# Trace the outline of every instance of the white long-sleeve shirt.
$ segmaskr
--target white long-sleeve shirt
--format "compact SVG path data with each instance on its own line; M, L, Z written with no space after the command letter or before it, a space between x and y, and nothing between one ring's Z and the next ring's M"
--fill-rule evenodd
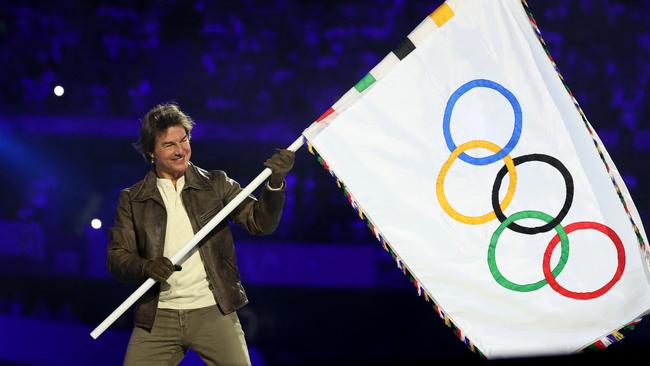
M171 287L161 290L158 308L177 309L192 309L205 307L217 304L209 288L207 277L198 249L182 264L182 270L173 273L167 281ZM163 199L167 213L167 222L163 256L170 258L184 246L194 235L190 221L181 199L181 193L186 179L182 177L177 180L175 189L170 179L157 178L157 186Z

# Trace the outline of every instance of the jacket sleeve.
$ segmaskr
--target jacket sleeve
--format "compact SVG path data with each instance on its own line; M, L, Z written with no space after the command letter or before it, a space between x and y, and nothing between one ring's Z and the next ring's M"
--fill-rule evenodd
M144 281L146 277L143 273L143 266L146 260L139 255L137 247L135 229L132 216L132 207L130 201L128 190L123 190L120 194L114 223L109 232L109 239L107 261L107 268L114 278L123 282L136 283Z
M250 233L254 235L267 235L272 233L277 227L281 219L285 198L285 183L282 189L277 191L272 191L266 188L266 183L264 183L259 201L252 195L247 197L229 216L232 221L244 227ZM242 189L238 183L222 172L223 176L221 180L222 188L224 195L223 201L224 205L231 201Z

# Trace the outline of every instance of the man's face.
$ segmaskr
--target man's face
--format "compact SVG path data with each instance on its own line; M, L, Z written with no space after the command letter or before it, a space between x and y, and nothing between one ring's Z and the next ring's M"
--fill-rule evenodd
M189 138L185 130L182 126L172 126L163 132L157 135L155 139L154 154L156 169L159 177L169 179L175 180L183 176L191 156L191 148Z

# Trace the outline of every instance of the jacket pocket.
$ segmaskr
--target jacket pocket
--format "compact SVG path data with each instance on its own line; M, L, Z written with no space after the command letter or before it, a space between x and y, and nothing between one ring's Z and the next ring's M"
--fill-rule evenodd
M213 208L212 208L201 214L200 213L199 220L200 220L201 226L204 226L223 208L218 206Z

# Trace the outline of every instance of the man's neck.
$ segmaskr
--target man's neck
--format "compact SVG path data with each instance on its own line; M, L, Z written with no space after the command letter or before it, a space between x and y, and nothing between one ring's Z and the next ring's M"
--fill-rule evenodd
M156 174L158 178L171 180L171 181L174 188L175 190L177 186L176 184L179 178L180 178L185 174L181 174L177 176L167 173L158 171L158 169L156 169Z

